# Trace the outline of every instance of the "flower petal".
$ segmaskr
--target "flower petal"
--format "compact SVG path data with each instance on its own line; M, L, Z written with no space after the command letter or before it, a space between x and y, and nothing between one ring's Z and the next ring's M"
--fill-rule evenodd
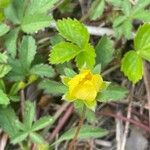
M90 73L90 71L89 70L85 70L83 71L79 74L75 76L68 82L69 88L70 93L74 92L73 91L80 83L81 82L85 79L85 77L89 75Z
M74 102L72 101L77 100L73 97L67 92L64 96L63 94L62 100L63 99L69 102Z
M92 76L92 81L90 81L94 84L94 88L95 87L97 92L101 89L103 82L103 81L102 77L98 74Z
M91 99L94 100L96 98L97 92L94 86L93 87L93 83L89 81L85 81L83 84L79 84L74 90L72 94L72 95L78 99L85 100Z

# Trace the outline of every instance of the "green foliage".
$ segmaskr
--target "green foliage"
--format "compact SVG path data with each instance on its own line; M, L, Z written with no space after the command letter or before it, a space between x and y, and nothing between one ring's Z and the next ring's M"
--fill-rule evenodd
M93 67L95 64L95 60L96 54L95 56L95 51L92 45L88 44L84 47L86 48L78 55L77 54L76 60L75 60L78 67L78 68L82 68L86 67L87 68L91 68L89 69L93 68Z
M41 118L33 123L35 114L35 105L29 101L26 101L25 106L25 110L23 118L23 123L18 120L15 121L16 124L15 125L18 130L18 131L12 138L11 142L14 144L19 143L24 140L29 136L32 141L36 143L40 143L40 144L45 142L43 138L38 134L35 132L42 129L49 125L53 122L53 118L49 116Z
M122 60L121 71L123 71L126 76L127 76L129 80L133 82L134 84L140 80L141 78L142 80L143 70L143 65L141 57L134 51L129 51L131 52L126 53L123 59Z
M81 128L78 138L80 139L95 138L99 138L107 135L108 133L105 129L94 127L94 128L90 126L86 125L83 125ZM63 134L54 144L60 143L61 142L65 140L68 140L73 139L76 129L77 128L73 128Z
M0 91L0 104L4 105L8 105L10 100L9 99L5 93L1 90Z
M0 36L2 36L6 34L10 29L9 26L8 26L5 24L0 24Z
M23 18L21 25L22 30L27 33L33 33L39 30L49 26L50 25L51 17L43 14L35 14L31 15L28 15Z
M16 127L15 121L17 118L13 109L9 106L6 108L2 108L1 106L0 111L0 127L11 137L12 137L17 134L18 130Z
M49 61L53 64L63 63L70 60L79 54L81 51L79 47L71 43L67 42L61 42L57 44L58 45L53 46L52 52L50 53L50 57Z
M149 45L150 40L149 36L150 30L150 25L148 24L143 24L139 29L134 39L134 45L135 51L132 50L125 54L124 59L123 57L122 62L121 69L128 78L131 81L135 84L137 82L141 79L142 79L143 73L143 64L142 59L144 59L150 61L150 53L149 55L150 49L150 43Z
M84 46L88 43L89 39L89 35L87 30L84 25L75 19L73 20L69 18L68 19L64 19L60 20L57 21L57 30L58 30L62 37L66 38L67 40L72 42L73 43L77 44L80 48L84 48Z
M44 80L40 82L39 87L39 88L43 89L46 93L56 95L60 95L61 93L61 95L65 93L67 89L66 86L65 86L61 83L55 81L49 80Z
M95 20L100 17L102 16L105 6L105 0L95 0L92 4L91 8L90 9L90 18L91 20Z
M57 29L62 37L66 38L69 42L61 42L53 46L53 47L49 56L50 56L49 61L54 64L62 63L70 60L76 57L75 60L78 68L80 69L84 67L85 68L93 68L95 64L95 52L93 46L89 43L89 34L85 26L81 23L75 19L73 19L67 18L69 19L65 19L59 20L57 22ZM61 56L60 54L61 52Z
M114 0L110 0L115 6L119 7L123 14L123 15L116 16L114 21L113 24L113 28L114 28L117 35L118 36L124 35L127 39L130 39L132 36L132 23L134 19L145 21L148 21L149 23L150 19L149 13L146 9L145 11L145 7L149 5L150 4L150 0L143 0L141 1L139 0L136 5L132 6L130 1L124 0L115 2Z
M101 64L101 67L104 68L113 58L113 51L114 53L113 43L107 36L103 36L105 37L102 37L98 43L95 48L96 54L96 64Z
M8 75L8 73L11 69L11 68L10 64L9 66L7 60L8 58L6 54L4 53L0 53L0 78L4 77L7 73Z
M122 100L126 96L128 92L127 89L120 86L114 85L109 85L107 89L99 93L97 97L98 101L103 102L115 101Z

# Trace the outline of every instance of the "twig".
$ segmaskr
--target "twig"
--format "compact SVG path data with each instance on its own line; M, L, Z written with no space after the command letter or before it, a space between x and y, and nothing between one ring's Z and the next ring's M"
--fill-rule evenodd
M104 76L119 68L120 66L120 64L118 64L114 66L103 72L101 75Z
M83 108L80 120L79 119L79 123L74 137L69 146L68 150L73 150L75 145L75 143L78 137L79 133L84 121L86 111L86 107L84 104Z
M53 134L49 134L48 138L47 136L47 141L52 141L62 128L72 113L73 111L73 107L71 104L70 106L65 113L63 117L59 120L57 125L53 132L51 133Z
M107 112L96 112L97 115L102 115L111 117L119 119L125 122L128 122L137 126L140 128L144 129L144 130L149 132L150 134L150 127L147 126L143 124L142 123L135 120L126 118L127 117L122 116Z
M124 132L122 139L121 149L119 150L125 150L125 147L128 133L129 129L129 127L130 123L128 122L126 122ZM130 119L131 117L132 103L132 98L134 90L134 85L133 85L130 93L128 97L129 101L129 104L127 114L127 119Z
M65 110L67 110L67 107L71 104L67 102L65 102L61 105L60 109L57 109L59 110L55 113L53 119L54 117L54 119L53 123L57 122L56 121ZM43 135L47 134L49 129L51 126L47 127L46 127L43 132ZM50 137L50 135L47 136Z
M5 150L6 144L7 144L8 136L7 134L3 134L1 139L0 142L0 150Z
M121 146L121 138L123 134L123 129L122 120L121 120L117 118L115 119L116 121L116 136L117 146L117 150L120 150ZM117 115L119 115L119 116L123 114L120 112L122 111L118 110Z
M148 105L149 109L149 127L150 125L150 85L149 72L148 71L146 62L144 62L144 81L147 94Z

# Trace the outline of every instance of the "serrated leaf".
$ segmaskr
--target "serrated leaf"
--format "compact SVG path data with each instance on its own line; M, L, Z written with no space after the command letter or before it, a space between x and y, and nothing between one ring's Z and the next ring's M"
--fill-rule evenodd
M16 144L21 142L27 138L28 134L28 132L21 132L17 134L13 137L12 138L11 142L12 144Z
M131 2L127 0L123 0L122 3L122 10L125 15L128 16L130 15L131 7Z
M41 136L38 134L34 132L31 132L33 133L29 133L31 134L29 135L32 141L36 143L41 144L45 143L45 141L42 136Z
M11 66L7 64L7 62L8 56L4 53L0 53L0 78L4 77L7 73L8 75L8 73L11 69Z
M51 16L46 15L42 14L35 14L31 15L26 15L23 19L21 25L22 30L27 33L31 33L38 32L36 31L46 28L44 27L48 27L50 26Z
M100 17L101 17L101 16L103 13L105 6L105 1L103 0L95 0L92 4L90 14L90 18L91 20L95 20Z
M134 39L134 46L135 50L139 50L144 49L145 46L146 48L148 44L149 46L150 40L150 35L149 37L150 33L150 24L146 23L148 24L145 24L139 27L139 28Z
M2 108L1 106L0 111L0 127L11 137L17 134L18 131L15 125L15 121L17 118L13 109L9 106L5 108Z
M66 93L67 89L67 87L61 83L50 80L44 80L40 82L39 87L39 88L44 90L46 93L56 95L61 95L65 93Z
M29 36L24 36L22 42L20 46L19 53L19 59L23 68L26 70L28 70L30 67L36 53L36 47L37 49L36 45L35 40L33 37Z
M10 101L7 95L0 89L0 104L3 105L7 105L11 102Z
M101 67L104 68L113 58L113 51L114 53L113 43L107 36L103 36L105 37L102 37L96 46L95 50L96 54L96 64L101 64Z
M136 19L142 20L146 22L149 22L150 21L150 17L149 12L148 10L142 10L140 11L139 11L135 13L134 14L133 18Z
M32 15L30 14L39 13L45 13L46 14L48 10L49 10L53 7L55 3L59 2L59 0L33 0L31 1L26 13Z
M106 102L113 101L122 100L124 97L125 99L125 97L128 92L129 91L125 88L120 86L114 85L110 85L107 89L99 93L96 99L101 102Z
M132 50L133 51L128 51L130 52L126 53L122 60L121 65L121 71L123 71L125 75L126 76L127 76L130 81L132 81L133 84L137 83L141 78L142 80L143 70L143 66L142 59L136 52Z
M19 31L19 28L15 28L15 29L10 31L7 35L4 36L5 42L4 43L8 54L10 54L12 58L15 58L17 51L17 39Z
M150 4L150 0L139 0L137 4L134 8L132 12L133 15L140 11Z
M54 69L50 66L46 64L38 64L34 66L33 66L30 71L30 75L31 74L37 75L43 78L44 77L53 77L55 74Z
M128 19L124 21L122 25L123 34L124 34L127 39L130 39L132 34L132 21Z
M80 132L78 136L78 139L82 139L93 138L99 138L107 135L108 133L105 129L94 127L94 128L90 126L86 125L83 125L81 128ZM73 139L74 136L76 131L76 128L73 128L63 134L54 144L59 143L65 140L68 140Z
M10 29L10 27L5 24L0 24L0 36L2 36L6 34Z
M113 23L113 28L115 28L121 25L127 18L126 16L120 16L116 17Z
M144 59L150 62L150 44L148 44L148 45L138 51L138 54Z
M26 129L30 130L32 126L33 120L34 122L35 110L35 104L29 101L26 101L25 106L24 114L23 118L23 122L26 128Z
M49 116L44 116L46 117L43 117L38 120L34 123L32 127L32 131L37 131L42 129L48 126L49 124L50 126L53 122L53 118Z
M58 20L56 26L57 24L57 29L62 36L68 40L76 44L80 47L82 48L88 43L89 39L89 34L85 26L81 23L75 19L71 19L70 18L66 19Z
M81 53L77 55L76 59L76 63L79 69L83 68L84 67L92 69L94 67L95 63L95 58L96 56L95 51L92 45L88 44L85 46L84 52L83 50Z
M49 59L50 63L54 64L63 63L72 59L81 52L80 48L77 46L71 43L67 42L62 42L58 44L53 46L52 51L51 49L50 57Z

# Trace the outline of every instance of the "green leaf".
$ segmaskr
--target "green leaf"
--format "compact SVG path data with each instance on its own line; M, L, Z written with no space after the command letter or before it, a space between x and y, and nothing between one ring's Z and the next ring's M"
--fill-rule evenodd
M17 93L20 89L19 88L19 82L17 82L13 84L9 92L9 96L13 96L17 94Z
M92 4L90 14L90 18L91 20L95 20L100 17L102 16L105 6L105 1L103 0L95 0Z
M89 34L85 26L81 23L75 19L71 19L70 18L66 19L58 20L56 26L57 24L57 29L62 36L68 40L76 44L80 47L82 48L88 43L89 39Z
M93 68L92 73L96 74L100 74L101 72L101 64L98 64Z
M124 34L127 39L130 39L132 34L132 21L128 19L124 21L122 25L123 34Z
M94 127L89 126L87 125L83 125L81 128L78 138L79 139L95 138L99 138L107 135L108 133L105 129ZM76 131L76 128L73 128L63 134L54 144L59 143L65 140L69 140L73 139L74 136Z
M64 70L65 74L65 76L69 77L73 77L77 74L76 73L74 70L69 68L65 68Z
M102 37L96 46L95 50L96 52L96 64L101 64L102 68L104 68L113 58L113 51L114 53L113 43L107 36L103 36L105 37Z
M126 0L123 0L122 5L122 10L125 15L128 16L130 15L130 11L132 10L131 7L131 2Z
M133 15L139 12L143 9L150 4L150 0L139 0L137 4L134 8L132 12L133 16L135 16Z
M6 92L6 87L4 82L1 78L0 81L0 89L5 92Z
M120 7L122 3L122 0L116 0L118 1L114 0L105 0L109 3L113 3L111 4L114 5L116 7Z
M30 75L31 74L37 75L43 78L44 77L53 77L55 74L54 69L50 66L46 64L38 64L34 66L33 66L30 71Z
M49 116L45 116L41 118L34 123L32 127L32 131L37 131L42 129L48 126L49 124L50 126L53 122L53 118Z
M21 20L23 19L24 13L26 6L23 4L25 4L24 0L13 0L11 4L5 9L5 14L6 18L15 24L20 24Z
M12 136L11 143L16 144L21 142L27 138L28 134L28 132L21 132L17 134L13 137Z
M7 7L10 2L10 0L0 0L0 9Z
M117 16L114 21L113 24L113 28L115 28L121 25L127 18L126 16L120 16L122 15L118 16Z
M138 51L138 54L144 59L148 61L150 61L150 44L146 46Z
M22 42L20 46L19 53L19 59L23 68L26 70L28 70L30 67L36 53L36 47L37 49L36 45L35 40L33 37L29 36L24 36Z
M125 88L120 86L114 85L109 85L107 89L99 93L96 99L101 102L105 102L114 101L121 100L126 97L126 95L128 92L129 91Z
M19 30L19 28L15 28L15 29L10 31L7 35L4 36L5 42L6 43L4 43L8 54L10 54L12 58L15 58L17 51L17 41Z
M56 95L61 95L65 93L66 93L67 89L67 87L61 83L50 80L44 80L40 82L39 87L39 88L44 90L46 93Z
M10 101L7 95L0 89L0 104L4 105L8 105Z
M29 135L31 139L34 143L42 144L46 142L45 141L42 136L34 132L31 132L33 133L29 133L31 134Z
M5 24L0 24L0 36L2 36L6 34L10 29L10 27Z
M46 14L48 10L49 10L53 7L55 3L59 2L59 0L33 0L31 1L26 13L31 15L35 13L45 13Z
M11 69L10 65L7 64L7 60L8 58L6 54L4 53L0 53L0 78L4 77L7 73L8 75L8 73Z
M144 20L142 21L149 22L150 21L150 17L149 12L148 10L142 10L137 12L136 12L133 17L135 19Z
M23 122L26 128L27 129L29 129L27 130L31 129L35 114L35 104L29 101L26 101L25 105L25 109L23 118Z
M150 44L150 35L149 37L150 33L150 24L146 23L148 24L145 24L139 27L139 28L134 39L134 46L135 50L140 50L144 48L145 47Z
M23 19L21 25L22 30L27 33L31 33L38 32L36 31L46 28L44 27L48 27L50 26L51 16L46 15L42 14L35 14L31 15L26 15Z
M136 52L132 50L133 51L128 51L130 52L126 53L122 60L121 65L121 71L123 71L125 75L126 76L127 76L129 80L133 82L134 84L140 80L141 78L142 80L143 70L143 66L142 59Z
M13 109L9 106L5 108L2 108L1 106L0 111L0 127L11 137L17 134L18 131L16 127L15 121L17 118Z
M53 64L63 63L72 59L78 54L81 52L80 48L77 46L71 43L67 42L62 42L54 46L53 47L51 51L49 61Z
M96 55L95 56L95 51L92 45L88 44L87 44L84 50L85 51L83 51L79 54L77 55L76 60L77 65L79 69L83 68L84 67L92 69L94 67L95 63L95 59Z

